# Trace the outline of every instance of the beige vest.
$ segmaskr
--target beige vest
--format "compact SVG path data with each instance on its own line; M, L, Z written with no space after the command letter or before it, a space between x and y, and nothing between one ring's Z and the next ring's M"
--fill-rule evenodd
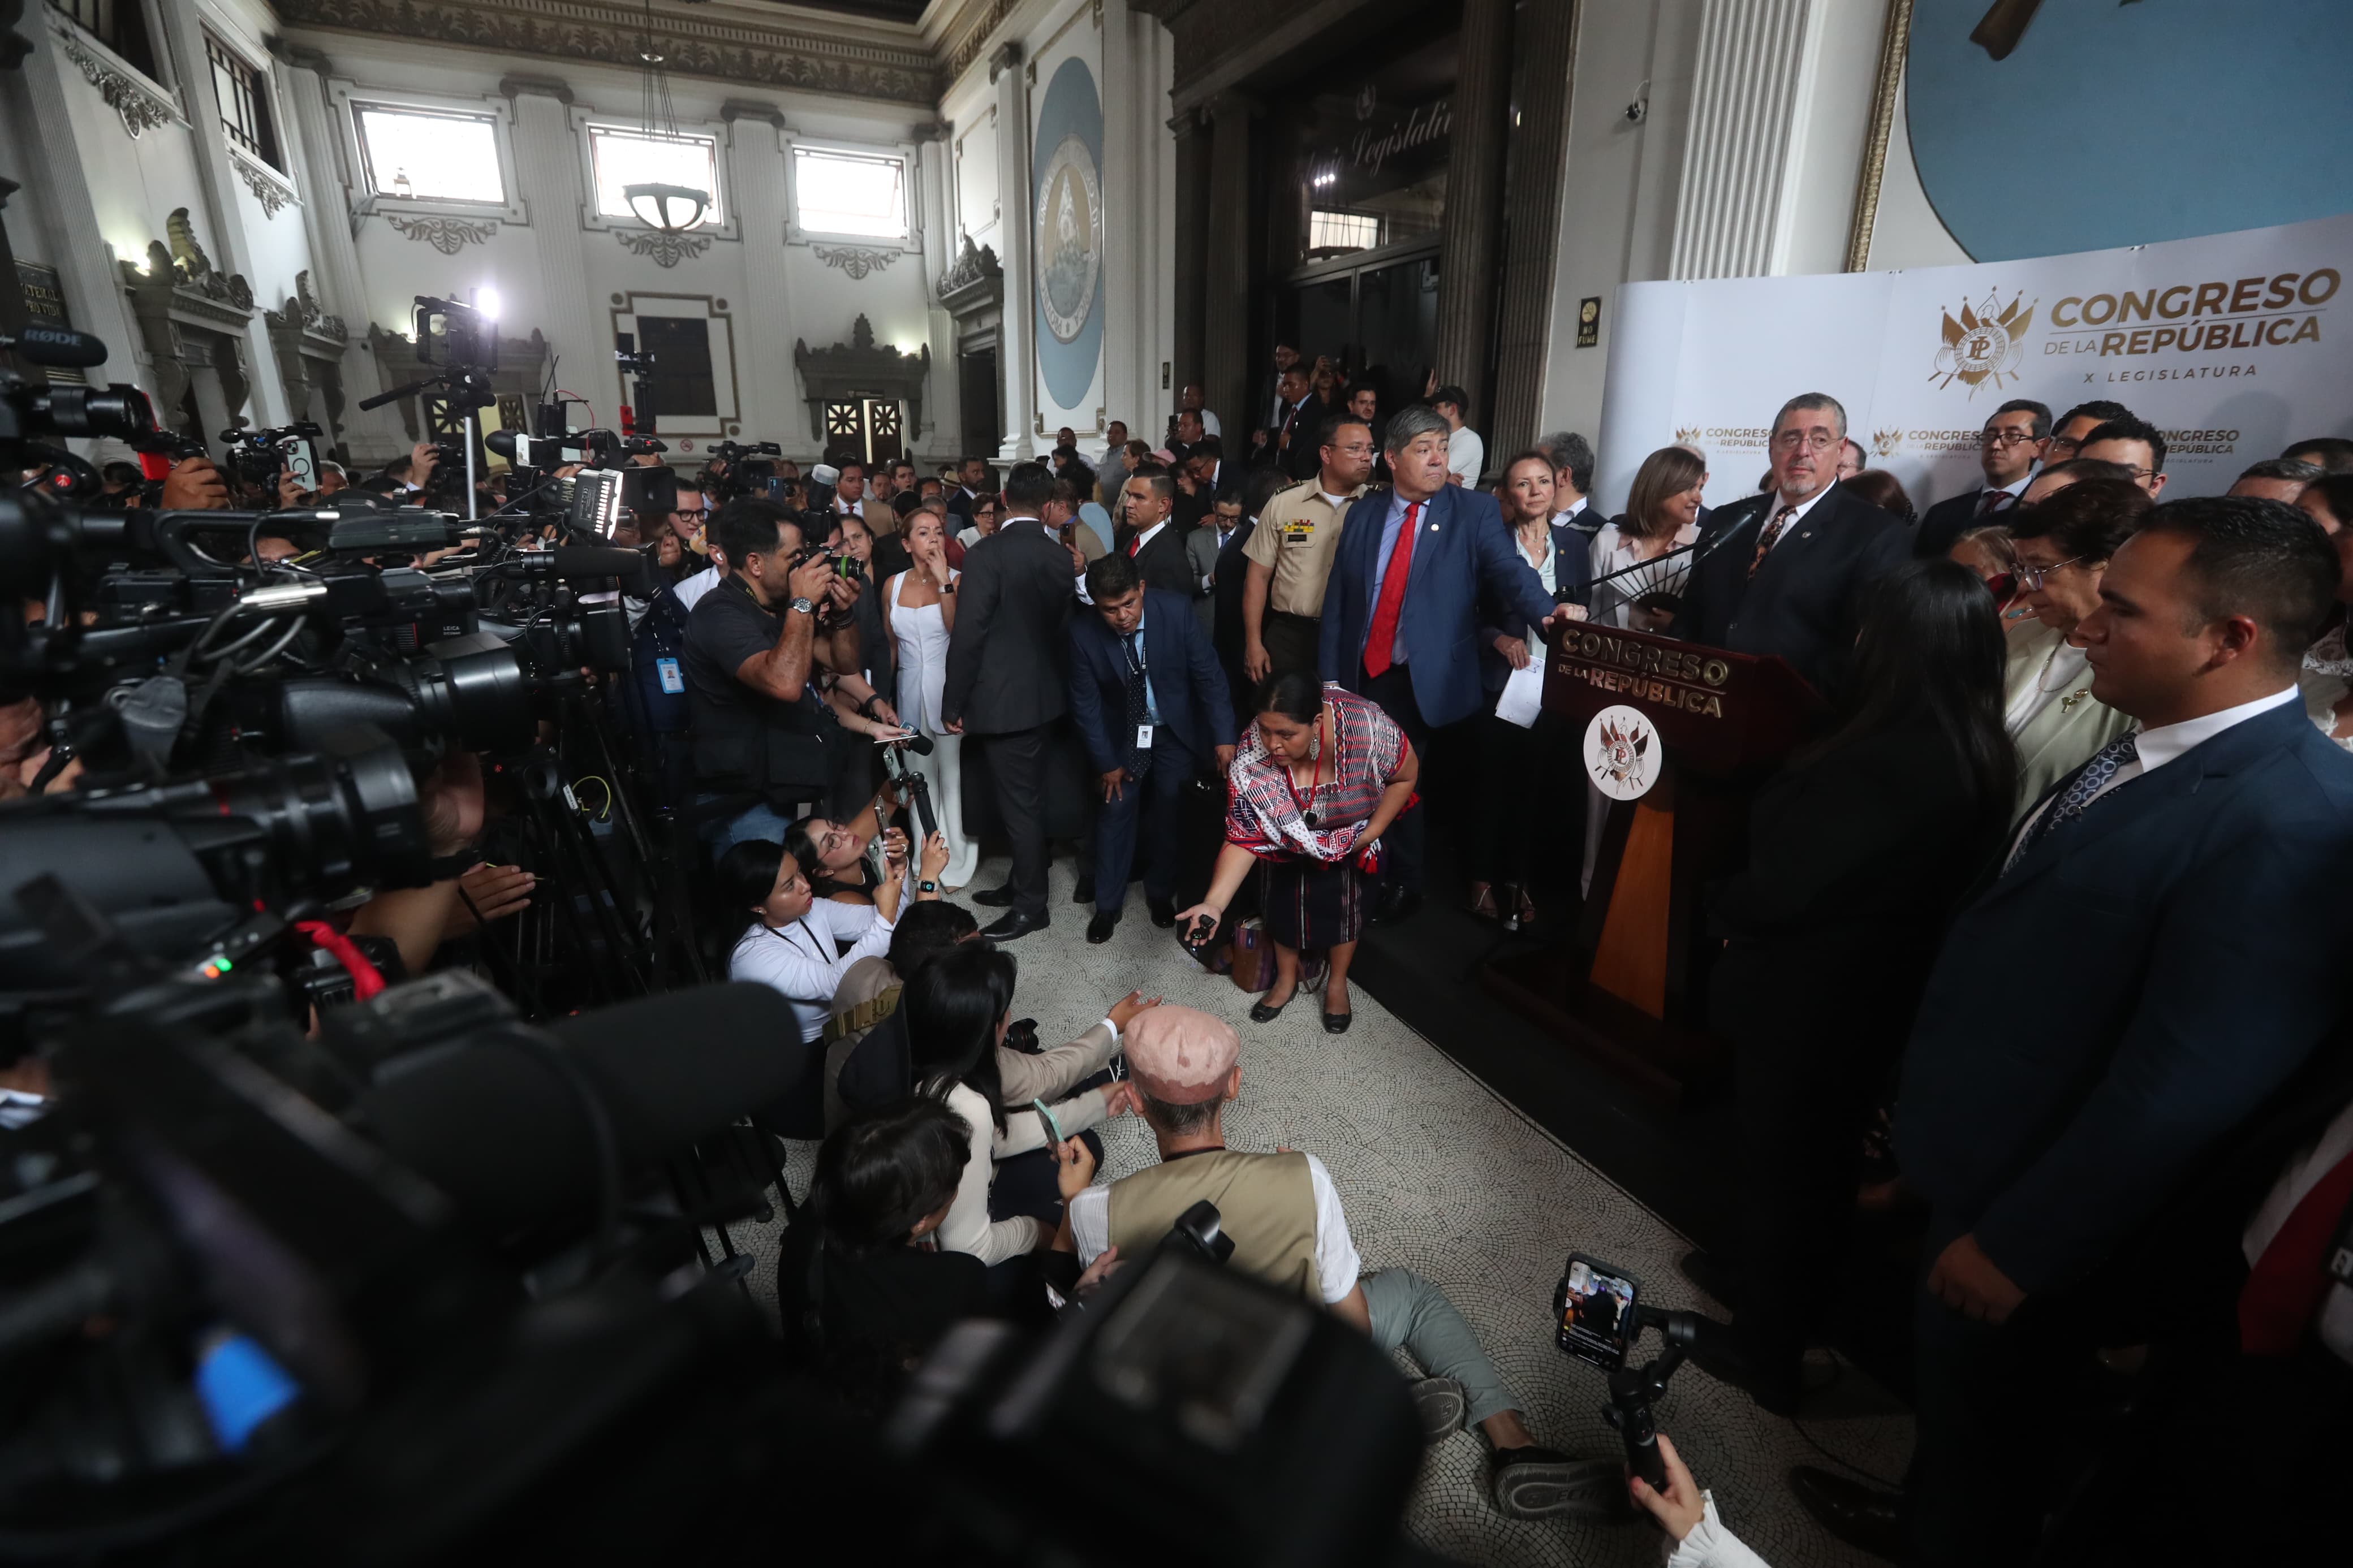
M1108 1240L1128 1258L1142 1258L1164 1239L1177 1219L1197 1202L1207 1199L1219 1210L1222 1231L1237 1244L1228 1265L1322 1305L1316 1255L1316 1212L1312 1176L1305 1154L1216 1151L1168 1161L1121 1179L1108 1188Z

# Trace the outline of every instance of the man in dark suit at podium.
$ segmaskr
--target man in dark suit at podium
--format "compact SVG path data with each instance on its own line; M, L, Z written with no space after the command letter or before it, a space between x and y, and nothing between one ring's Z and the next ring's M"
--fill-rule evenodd
M1395 489L1369 490L1349 508L1327 579L1320 625L1322 677L1376 701L1403 731L1418 754L1426 752L1430 731L1469 719L1484 700L1476 633L1482 594L1521 624L1550 626L1567 616L1546 595L1535 572L1518 552L1492 495L1447 482L1449 422L1426 405L1415 405L1393 416L1384 436ZM1419 805L1402 814L1386 838L1385 887L1373 914L1376 924L1405 918L1419 904L1423 814Z
M1669 634L1686 640L1786 659L1825 697L1835 699L1859 626L1858 594L1908 554L1910 535L1896 519L1837 485L1836 468L1847 430L1843 406L1827 394L1810 393L1790 399L1777 416L1771 439L1772 490L1717 510Z
M2094 697L2139 722L2048 793L2020 822L1999 873L1952 925L1911 1031L1895 1140L1907 1181L1929 1202L1926 1289L1915 1299L1918 1440L1908 1492L1913 1563L2023 1562L2040 1521L2037 1443L2020 1436L2018 1414L2049 1391L2041 1369L2094 1346L2225 1332L2235 1344L2239 1236L2250 1202L2195 1224L2221 1155L2341 1039L2348 1015L2341 914L2353 874L2353 761L2307 720L2296 686L2304 650L2330 611L2339 571L2327 540L2283 502L2207 497L2158 507L2113 559L2076 636L2086 644ZM2218 1285L2167 1291L2166 1273Z

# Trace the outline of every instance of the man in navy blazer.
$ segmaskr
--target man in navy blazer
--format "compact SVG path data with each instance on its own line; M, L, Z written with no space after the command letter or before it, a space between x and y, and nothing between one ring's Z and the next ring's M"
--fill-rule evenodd
M2038 1521L2038 1442L2021 1429L2033 1352L2077 1324L2099 1344L2142 1342L2152 1331L2119 1321L2124 1310L2165 1298L2154 1332L2232 1311L2235 1279L2164 1276L2167 1263L2235 1253L2235 1236L2205 1239L2153 1220L2211 1177L2217 1157L2345 1024L2344 896L2353 880L2353 760L2312 725L2298 697L2300 658L2333 603L2339 568L2327 539L2291 506L2248 498L2204 498L2162 505L2116 554L2100 584L2101 605L2080 623L2097 698L2141 724L2067 777L2022 818L2000 870L1950 929L1907 1047L1895 1138L1905 1174L1931 1205L1927 1289L1917 1300L1918 1441L1908 1496L1914 1563L2022 1562ZM2147 1245L2152 1267L2128 1267Z
M1910 554L1910 535L1897 519L1839 486L1835 478L1848 425L1842 405L1824 393L1793 396L1777 415L1771 439L1772 490L1716 510L1706 526L1670 635L1740 652L1782 656L1821 694L1835 701L1860 626L1860 595L1871 584Z
M1421 753L1432 731L1468 719L1483 705L1478 632L1480 596L1527 624L1550 626L1567 616L1545 592L1536 573L1515 550L1493 496L1447 483L1447 421L1427 406L1413 405L1392 416L1383 437L1394 488L1369 491L1351 507L1334 556L1323 605L1320 659L1323 677L1378 703ZM1418 805L1398 819L1386 847L1392 851L1375 921L1403 919L1419 903L1423 815ZM1401 583L1389 575L1402 564Z
M1097 773L1101 797L1095 826L1094 879L1096 911L1087 931L1090 942L1106 942L1121 918L1142 815L1153 848L1144 873L1147 907L1155 926L1173 926L1181 791L1213 763L1222 773L1236 753L1229 690L1211 642L1185 595L1145 587L1133 560L1114 551L1089 564L1085 584L1094 609L1071 622L1069 697L1073 720ZM1141 680L1141 703L1131 702L1132 683Z

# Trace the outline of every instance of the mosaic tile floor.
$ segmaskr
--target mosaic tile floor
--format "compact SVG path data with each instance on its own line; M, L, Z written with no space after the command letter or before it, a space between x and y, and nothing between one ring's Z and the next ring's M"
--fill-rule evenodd
M1035 1017L1046 1040L1071 1038L1131 986L1219 1014L1242 1032L1243 1097L1225 1113L1228 1142L1236 1148L1312 1150L1330 1168L1366 1268L1406 1265L1443 1287L1480 1335L1540 1440L1581 1457L1618 1454L1618 1437L1601 1418L1601 1375L1554 1349L1548 1321L1552 1290L1571 1249L1617 1262L1645 1283L1645 1301L1723 1313L1683 1279L1674 1264L1690 1245L1669 1226L1357 989L1355 1026L1345 1037L1326 1036L1311 996L1263 1026L1248 1021L1250 998L1224 978L1200 973L1166 931L1152 927L1134 888L1116 936L1102 947L1083 942L1087 911L1070 903L1070 868L1054 866L1050 929L1008 944L1022 964L1017 1014ZM1800 1430L1687 1365L1659 1408L1660 1419L1732 1529L1777 1568L1875 1564L1819 1530L1788 1495L1781 1479L1793 1464L1823 1462L1808 1439L1876 1477L1899 1477L1911 1448L1911 1419L1881 1390L1851 1367ZM1487 1500L1481 1439L1462 1432L1430 1450L1407 1526L1423 1546L1463 1563L1524 1568L1651 1564L1660 1561L1661 1537L1644 1526L1506 1520ZM1148 1129L1131 1118L1105 1127L1106 1177L1126 1173L1155 1158ZM772 1300L775 1229L744 1226L736 1243L759 1257L755 1289ZM790 1168L796 1190L805 1192L814 1145L794 1149ZM974 888L998 885L1005 865L987 865Z

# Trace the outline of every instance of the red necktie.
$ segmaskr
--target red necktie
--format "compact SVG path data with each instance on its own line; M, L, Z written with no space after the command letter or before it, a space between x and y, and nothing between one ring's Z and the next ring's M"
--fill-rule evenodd
M1983 517L2006 510L2014 505L2017 498L2007 490L1989 490L1981 502L1978 515Z
M1140 550L1143 536L1139 533L1132 540L1127 552L1132 559L1135 557Z
M1377 679L1392 667L1392 649L1410 568L1420 502L1409 502L1386 569L1366 641L1363 663L1367 675Z
M2332 1279L2327 1268L2328 1252L2337 1223L2353 1197L2353 1154L2339 1161L2299 1202L2256 1261L2242 1290L2238 1310L2242 1351L2249 1355L2286 1355L2297 1350Z

